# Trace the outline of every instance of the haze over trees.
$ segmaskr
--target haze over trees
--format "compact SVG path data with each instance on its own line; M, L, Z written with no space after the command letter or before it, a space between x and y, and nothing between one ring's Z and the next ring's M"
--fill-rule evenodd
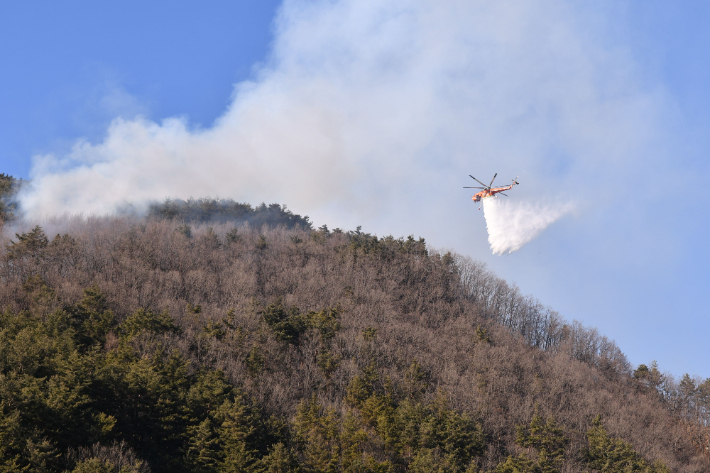
M569 321L467 257L430 250L423 239L379 237L360 231L312 229L309 220L278 206L251 206L208 199L155 205L147 218L127 216L52 223L62 231L50 236L38 225L4 242L0 264L0 471L141 472L195 471L200 472L572 472L708 472L710 382L685 376L679 381L661 373L655 363L632 368L618 346L596 331Z
M4 222L12 220L16 217L17 205L15 198L18 191L23 182L21 179L16 179L9 175L0 172L0 219Z
M289 229L298 226L309 230L312 226L307 216L303 217L290 211L284 206L277 204L267 205L263 203L253 209L250 204L236 202L230 199L217 199L203 198L201 199L175 200L169 199L161 203L150 203L147 213L148 217L193 223L222 223L229 222L234 225L247 224L260 229L264 224L271 227L282 226Z

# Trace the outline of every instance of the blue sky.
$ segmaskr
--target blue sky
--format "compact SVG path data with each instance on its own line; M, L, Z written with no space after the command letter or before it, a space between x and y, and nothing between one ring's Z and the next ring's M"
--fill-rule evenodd
M137 112L153 118L188 115L192 123L208 125L224 111L235 83L248 77L254 64L265 58L272 38L271 25L279 2L270 0L212 1L209 8L187 1L104 1L103 2L75 1L64 3L31 1L27 2L4 2L0 7L0 55L5 73L0 76L0 154L4 172L28 178L32 155L68 147L79 137L98 139L104 135L110 120L120 115L132 116Z
M0 171L35 181L37 187L25 202L37 211L106 211L126 197L88 208L68 197L63 183L86 190L84 201L92 200L92 182L103 192L111 183L136 184L130 195L140 199L215 195L253 202L281 202L321 223L353 229L357 224L377 234L422 235L433 244L485 261L494 271L571 319L578 319L616 340L635 365L658 359L661 369L709 377L708 310L707 190L710 112L709 5L705 2L563 2L554 0L490 7L484 2L452 2L450 7L414 2L407 8L396 2L294 1L276 1L3 3L0 7L0 55L5 73L0 76ZM464 190L468 173L489 177L497 171L501 180L521 176L515 199L552 205L574 203L576 211L556 222L517 253L493 257L488 246L484 220Z

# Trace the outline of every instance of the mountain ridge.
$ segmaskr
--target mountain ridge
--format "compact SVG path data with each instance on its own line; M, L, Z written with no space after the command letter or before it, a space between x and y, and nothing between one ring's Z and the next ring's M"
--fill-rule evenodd
M632 369L619 347L595 331L570 322L494 275L482 264L449 252L433 253L423 239L378 237L364 232L263 225L259 227L223 222L190 225L184 219L125 217L87 219L50 239L39 226L7 242L0 260L2 319L0 353L3 385L0 436L8 442L3 456L23 468L42 463L51 471L87 471L88 465L126 465L136 471L420 471L623 471L706 471L704 384L685 378L678 384L651 365ZM61 380L84 404L56 408L52 380ZM58 425L31 414L36 410L66 420ZM85 367L72 375L66 359Z

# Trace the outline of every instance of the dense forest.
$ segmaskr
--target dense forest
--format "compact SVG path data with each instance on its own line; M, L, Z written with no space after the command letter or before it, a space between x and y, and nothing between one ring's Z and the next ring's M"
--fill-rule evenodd
M465 256L431 250L423 239L379 237L360 231L313 229L309 221L278 206L252 207L227 201L200 201L155 203L147 217L132 216L53 221L42 226L7 229L0 264L0 471L65 472L624 472L700 472L709 470L710 381L662 374L654 363L633 368L615 343L576 322L570 322Z

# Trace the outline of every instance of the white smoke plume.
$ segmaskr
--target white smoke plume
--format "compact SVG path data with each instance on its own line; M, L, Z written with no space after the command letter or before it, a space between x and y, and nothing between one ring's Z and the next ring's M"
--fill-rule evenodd
M535 203L507 200L497 197L483 199L483 206L491 251L495 254L511 253L520 249L526 244L539 235L543 230L566 214L574 210L574 204L570 203L563 204Z
M541 188L554 178L558 192L579 193L590 169L599 174L611 165L619 176L625 163L640 155L637 148L652 133L648 125L656 114L654 101L636 86L628 55L605 40L607 32L592 21L582 5L559 0L537 2L348 0L325 1L285 0L276 19L273 51L250 81L239 83L223 115L207 128L194 128L187 118L147 119L115 119L101 142L77 141L69 154L35 156L29 184L21 195L21 206L30 219L62 214L105 215L129 203L137 206L164 198L221 197L254 203L279 202L320 222L355 224L402 214L404 231L436 231L465 211L459 180L471 172L507 172L529 176ZM564 180L545 168L564 169Z

